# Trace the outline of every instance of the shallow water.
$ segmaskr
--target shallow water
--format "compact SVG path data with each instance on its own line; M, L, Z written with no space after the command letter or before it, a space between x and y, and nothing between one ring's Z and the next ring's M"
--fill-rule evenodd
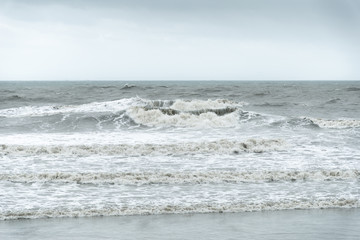
M13 239L98 239L255 239L310 239L360 239L360 213L358 209L328 209L326 210L296 210L225 214L163 215L137 216L109 217L72 218L25 220L13 220L0 222L0 235L2 240Z

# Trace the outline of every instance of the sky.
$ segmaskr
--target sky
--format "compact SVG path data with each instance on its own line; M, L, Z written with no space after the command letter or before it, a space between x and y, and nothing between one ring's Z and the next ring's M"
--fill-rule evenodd
M360 80L360 0L127 0L0 0L0 80Z

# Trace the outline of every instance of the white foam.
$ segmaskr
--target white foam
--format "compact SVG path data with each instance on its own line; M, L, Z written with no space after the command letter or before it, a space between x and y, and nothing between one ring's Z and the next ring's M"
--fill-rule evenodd
M231 154L243 152L252 152L259 153L267 151L278 150L282 149L284 146L284 142L279 139L272 139L268 140L264 139L250 139L244 142L233 140L227 140L223 139L216 141L188 142L169 144L109 144L103 145L99 144L85 145L37 145L0 145L0 155L41 155L45 154L58 155L74 155L79 156L102 155L123 155L127 156L152 155L166 155L207 153L224 154Z
M312 118L305 118L311 120L312 122L322 128L331 128L336 129L351 128L355 128L360 127L360 120L353 119L349 119L331 120L322 119Z
M121 100L102 102L94 102L86 104L78 105L51 106L27 106L23 107L15 108L4 109L0 110L0 117L24 117L45 116L68 113L104 112L116 112L123 111L131 106L136 105L143 103L143 100L139 98L126 98Z
M242 106L242 103L237 103L226 100L216 99L218 100L191 100L187 101L181 100L172 101L168 100L147 100L137 97L133 98L126 98L118 100L102 102L94 102L86 104L76 105L50 106L27 106L15 108L3 109L0 110L0 117L16 117L47 116L56 114L71 113L113 112L117 112L125 110L130 107L135 106L145 107L144 106L157 108L164 107L171 107L176 110L181 111L190 111L208 109L217 109L229 107L237 107Z
M141 107L134 107L127 110L127 114L138 124L154 127L155 126L165 126L188 127L231 127L235 126L238 122L238 111L233 112L222 116L218 116L215 112L207 112L197 115L185 112L173 115L169 115L165 114L158 109L147 110Z
M17 117L34 117L49 116L58 114L97 113L117 113L121 111L126 111L126 115L130 117L135 123L153 127L155 126L166 127L170 126L181 127L232 127L237 125L239 121L239 107L245 103L238 103L223 99L209 100L148 100L135 97L137 98L127 98L114 101L100 102L94 102L86 104L78 105L50 106L29 106L5 109L0 110L0 117L12 118Z
M98 207L78 207L68 208L62 207L39 209L28 209L5 211L0 212L0 220L23 219L49 218L70 217L83 217L106 216L146 215L167 214L211 213L230 213L243 212L268 211L298 209L313 209L336 208L355 208L360 207L360 203L359 199L353 198L340 197L338 198L312 199L294 200L281 200L248 202L216 203L203 203L185 204L177 203L161 205L163 204L128 206L123 206L119 205Z
M244 105L246 103L240 103L229 101L230 100L220 99L213 100L207 99L209 100L193 100L189 101L181 100L176 100L171 106L172 109L185 112L188 111L194 111L208 109L221 109L231 107L240 107Z
M82 173L66 173L62 172L46 173L0 174L0 180L5 181L27 183L66 183L89 184L109 184L132 185L167 184L205 184L236 183L247 183L270 182L286 181L290 182L299 181L329 181L352 180L358 180L360 176L359 170L321 170L317 171L247 171L243 172L233 171L214 171L192 172L136 172L100 173L96 172Z

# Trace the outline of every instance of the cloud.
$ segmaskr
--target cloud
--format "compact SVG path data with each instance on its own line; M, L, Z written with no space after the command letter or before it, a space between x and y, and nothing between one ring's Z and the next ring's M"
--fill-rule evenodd
M261 1L229 1L200 0L169 1L165 0L109 1L74 0L53 1L37 0L29 1L21 0L15 1L5 0L0 3L0 68L0 79L42 79L46 80L83 79L139 80L154 79L166 80L179 79L274 79L360 79L360 73L357 66L360 50L358 46L360 35L358 28L360 4L353 0L315 0L291 1L287 0Z

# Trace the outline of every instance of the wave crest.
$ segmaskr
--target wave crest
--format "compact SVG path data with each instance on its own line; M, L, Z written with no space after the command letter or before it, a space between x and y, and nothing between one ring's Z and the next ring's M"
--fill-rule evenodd
M208 142L189 142L174 144L113 144L103 145L99 144L89 145L4 145L0 145L0 154L7 155L45 155L49 154L54 155L72 155L79 156L102 155L123 155L128 156L151 155L167 155L208 153L223 154L237 154L241 152L249 152L260 153L268 151L279 150L283 148L284 144L282 140L278 139L272 139L268 140L262 139L250 139L244 142L232 140L224 140Z
M309 121L314 124L320 127L321 128L339 129L350 128L356 128L360 127L360 120L352 119L346 119L334 120L320 119L314 118L310 118L306 117L308 118L304 118L304 120Z
M360 203L359 199L353 198L327 198L323 199L313 199L291 200L263 201L247 203L248 202L213 203L175 204L163 204L136 206L124 206L118 205L98 207L67 208L63 207L59 207L43 209L30 209L7 211L0 212L0 220L23 219L49 218L70 217L83 217L106 216L118 216L141 215L174 214L205 213L231 213L244 212L267 211L283 210L304 209L345 208L360 207Z
M0 180L5 181L27 183L38 183L36 182L47 183L51 182L62 183L93 184L108 184L131 185L168 184L209 184L232 183L246 183L269 182L277 182L281 181L285 182L304 181L328 181L351 180L358 180L360 177L360 172L357 170L329 170L307 171L248 171L244 172L232 171L219 171L189 172L129 172L107 173L66 173L62 172L48 173L35 173L13 174L0 174Z

